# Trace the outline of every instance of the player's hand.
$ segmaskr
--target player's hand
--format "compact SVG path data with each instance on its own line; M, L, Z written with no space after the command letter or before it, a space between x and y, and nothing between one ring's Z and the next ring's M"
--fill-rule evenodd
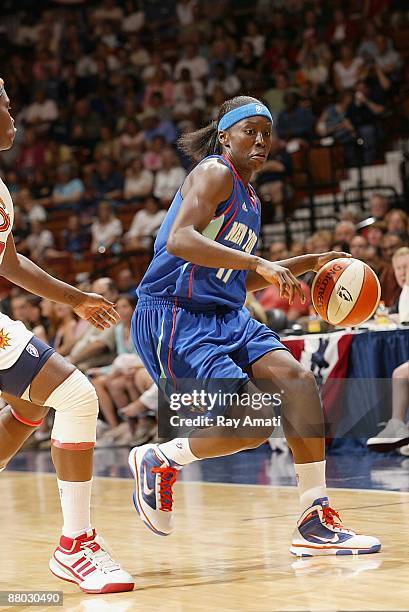
M294 299L295 293L299 294L302 303L305 303L305 297L303 293L302 288L299 282L289 269L276 263L265 260L263 259L256 269L257 274L263 277L266 281L279 287L280 297L283 298L288 299L289 304L292 304Z
M84 297L81 303L74 308L74 312L81 318L88 321L91 324L98 329L102 330L110 327L116 324L120 320L120 316L115 309L115 305L100 295L93 293L84 293Z
M330 261L334 259L341 258L351 258L351 254L344 252L336 251L327 252L313 255L316 259L316 262L312 269L314 272L318 272L321 268L323 266Z

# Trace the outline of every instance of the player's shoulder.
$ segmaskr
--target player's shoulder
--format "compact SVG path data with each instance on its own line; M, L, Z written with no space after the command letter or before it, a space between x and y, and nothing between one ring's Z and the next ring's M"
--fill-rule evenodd
M189 187L205 188L207 193L217 193L221 195L222 199L227 199L233 188L233 174L227 165L218 157L210 157L205 159L192 170L189 176Z

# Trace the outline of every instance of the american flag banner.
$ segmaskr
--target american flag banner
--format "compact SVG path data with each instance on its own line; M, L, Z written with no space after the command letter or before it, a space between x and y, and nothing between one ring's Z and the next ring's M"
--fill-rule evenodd
M297 338L282 339L283 344L287 347L295 358L308 370L313 371L321 396L326 416L333 422L337 415L337 400L343 381L347 377L348 361L353 335L342 331L331 333L314 335ZM339 384L335 383L339 378Z

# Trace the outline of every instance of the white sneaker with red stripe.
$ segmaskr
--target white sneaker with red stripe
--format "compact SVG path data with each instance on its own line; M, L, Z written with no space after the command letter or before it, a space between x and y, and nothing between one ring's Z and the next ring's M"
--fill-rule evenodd
M300 518L294 533L290 553L300 557L308 557L320 555L355 555L375 553L381 549L381 544L377 538L358 534L351 530L344 527L338 513L329 506L328 498L324 497L314 501L311 507L307 508Z
M64 580L78 584L84 592L93 594L132 591L134 587L134 581L131 575L124 571L117 562L112 559L101 540L96 540L96 530L90 530L74 539L65 536L61 536L59 545L56 549L49 563L50 570L56 576Z

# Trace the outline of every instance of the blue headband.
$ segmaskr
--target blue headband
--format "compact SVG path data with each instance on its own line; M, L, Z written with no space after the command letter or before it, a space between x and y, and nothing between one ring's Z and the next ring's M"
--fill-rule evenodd
M272 115L266 106L260 103L250 103L234 109L226 113L220 120L218 124L218 131L226 130L245 118L256 116L263 116L273 122Z

